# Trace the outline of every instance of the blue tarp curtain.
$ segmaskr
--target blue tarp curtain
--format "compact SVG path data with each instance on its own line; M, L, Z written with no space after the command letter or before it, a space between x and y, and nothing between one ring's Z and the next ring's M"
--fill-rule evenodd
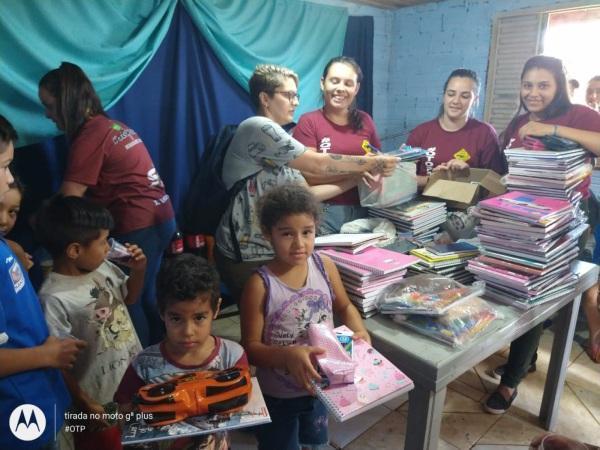
M152 58L169 28L178 0L98 0L81 2L72 0L3 0L0 28L4 31L0 43L2 62L0 68L0 112L11 119L21 137L19 145L33 143L58 133L53 125L44 118L37 97L37 82L42 75L65 60L79 64L92 80L105 108L110 108L130 87ZM341 54L348 17L347 9L294 0L181 0L194 22L202 32L229 74L244 88L256 64L266 62L286 65L293 68L301 77L300 94L304 98L298 113L317 108L320 100L318 88L320 70L331 57Z
M175 9L171 24L163 40L148 64L128 90L107 112L110 116L122 121L137 131L145 142L173 200L176 210L180 208L206 142L221 127L226 124L239 122L253 113L247 93L228 73L191 19L187 11L179 4ZM31 249L31 238L26 225L27 217L39 206L40 202L58 189L66 158L66 145L63 135L16 150L14 169L26 185L25 200L14 237ZM356 33L346 35L346 42L362 38ZM0 113L4 114L4 101L0 99ZM42 108L37 104L38 113L42 118ZM359 63L365 69L365 63L359 59ZM365 110L369 105L361 105ZM324 63L319 68L320 72Z
M299 92L302 100L296 114L301 114L316 108L320 105L321 99L319 84L322 69L328 60L342 53L348 18L347 9L296 0L254 0L250 1L226 0L181 0L194 22L201 31L230 75L242 86L246 88L248 80L257 64L266 62L288 66L300 75Z

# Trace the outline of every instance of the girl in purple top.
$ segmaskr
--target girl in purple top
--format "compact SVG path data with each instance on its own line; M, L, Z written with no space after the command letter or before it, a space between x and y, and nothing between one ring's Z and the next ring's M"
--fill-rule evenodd
M256 431L260 449L298 450L299 446L316 449L327 444L327 413L324 406L313 394L312 381L321 379L312 363L314 355L323 353L324 349L308 345L307 328L310 323L326 323L333 327L333 313L354 332L354 338L370 339L358 312L349 300L336 267L329 258L313 253L316 227L320 206L313 195L304 187L297 185L283 185L270 191L260 199L260 221L265 237L270 241L275 253L275 258L252 275L246 284L241 301L241 317L242 341L251 363L257 367L257 375L273 422Z
M473 106L477 104L480 85L479 79L474 71L466 69L456 69L450 75L444 84L443 95L443 101L437 118L419 125L410 134L407 141L408 145L420 147L429 150L427 156L417 164L418 186L424 187L431 172L439 170L461 170L468 167L491 169L500 174L504 173L504 168L499 147L497 133L491 125L472 118Z

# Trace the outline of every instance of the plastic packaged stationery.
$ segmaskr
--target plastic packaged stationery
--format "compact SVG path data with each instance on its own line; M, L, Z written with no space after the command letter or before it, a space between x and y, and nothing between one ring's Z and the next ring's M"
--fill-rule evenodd
M349 383L353 383L357 364L343 347L340 341L333 330L324 324L317 324L311 323L308 328L309 341L311 345L324 348L327 352L316 356L320 367L322 371L327 378L330 385Z
M395 315L392 320L415 331L452 346L459 346L464 345L484 332L494 319L501 317L492 305L478 297L474 297L461 302L448 310L446 315L436 317L423 315Z
M380 176L376 181L372 182L370 187L361 182L358 186L361 206L382 208L394 206L411 200L417 194L416 164L412 162L398 162L396 169L392 175L388 177L384 177Z
M431 274L424 274L407 278L389 286L380 293L377 300L379 311L384 314L408 314L441 315L446 313L448 309L457 303L483 294L485 290L485 283L480 281L476 282L471 286L466 286L450 278Z

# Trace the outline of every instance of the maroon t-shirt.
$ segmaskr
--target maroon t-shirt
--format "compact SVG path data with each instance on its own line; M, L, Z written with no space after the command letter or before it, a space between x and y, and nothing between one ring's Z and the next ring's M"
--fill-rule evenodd
M170 198L165 192L164 185L154 166L146 147L136 132L125 125L102 115L97 115L85 122L73 141L70 148L64 180L81 184L87 186L86 196L95 202L107 208L115 219L115 233L120 234L159 224L174 217L174 213Z
M584 105L573 104L566 112L558 116L540 121L542 123L569 127L587 131L600 132L600 113ZM525 113L518 117L516 125L510 138L508 148L514 148L523 147L523 143L518 133L519 129L529 121L529 113ZM578 191L582 192L584 198L589 198L589 186L592 178L588 177L582 184L578 186Z
M467 122L460 130L450 132L442 129L437 118L419 125L410 133L407 141L408 145L426 149L435 148L428 152L427 157L417 162L417 175L429 175L434 167L454 159L459 159L466 162L470 167L477 168L490 169L500 174L504 172L497 133L491 125L471 118Z
M360 130L355 130L349 125L341 126L330 121L325 115L322 108L302 115L293 131L293 137L306 146L316 148L318 152L339 154L364 156L365 152L362 147L363 141L367 141L378 149L382 146L377 134L373 120L366 112L359 111L362 118L363 126ZM353 188L337 196L327 200L327 203L345 205L356 205L360 204L357 188Z

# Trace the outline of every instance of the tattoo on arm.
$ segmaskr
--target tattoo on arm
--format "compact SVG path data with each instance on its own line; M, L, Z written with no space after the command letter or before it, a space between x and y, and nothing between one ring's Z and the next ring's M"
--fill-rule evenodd
M326 163L326 173L331 174L354 174L362 171L366 169L359 170L353 169L351 167L352 165L362 167L367 165L367 161L366 158L359 158L352 156L336 154L327 154L328 158L335 162L341 162L346 163L351 166L346 169L341 169L332 165Z

